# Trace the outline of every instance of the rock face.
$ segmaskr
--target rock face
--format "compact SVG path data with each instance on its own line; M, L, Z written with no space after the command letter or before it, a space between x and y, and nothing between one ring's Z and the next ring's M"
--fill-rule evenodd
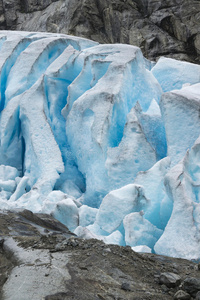
M23 300L28 299L40 299L51 291L53 293L63 285L63 277L70 278L67 270L62 270L62 262L59 253L50 255L50 250L55 248L55 240L57 244L66 239L74 236L66 227L48 215L44 214L34 214L30 211L26 210L20 211L15 212L1 211L0 216L0 234L1 238L0 243L0 299L19 299ZM39 244L42 245L42 249L37 248ZM61 257L64 259L65 255Z
M76 0L72 1L66 0L45 0L41 1L31 0L2 0L0 4L0 29L35 31L43 31L65 33L88 38L103 43L123 43L135 45L140 47L147 58L151 59L155 59L161 56L169 56L178 59L186 60L198 63L200 62L200 2L196 0L169 0L165 1L145 0L117 0L113 1L103 0Z
M0 300L36 300L40 299L51 300L67 300L78 299L85 300L104 299L108 300L115 299L147 300L168 299L179 299L190 299L190 294L194 296L199 289L197 285L200 270L195 263L185 260L164 257L151 254L142 254L136 253L129 247L122 247L114 245L107 245L100 241L94 240L82 240L77 238L63 225L47 214L34 214L27 210L19 211L0 211ZM173 280L178 278L178 283L173 286L159 279L164 275L170 276ZM192 278L193 288L191 284L191 278L186 277L189 273ZM187 293L179 289L184 287ZM180 286L180 276L182 281Z

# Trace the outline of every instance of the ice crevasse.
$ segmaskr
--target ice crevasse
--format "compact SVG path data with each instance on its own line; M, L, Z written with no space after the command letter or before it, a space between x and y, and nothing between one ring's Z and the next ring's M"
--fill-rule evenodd
M80 237L101 239L105 242L131 246L135 251L144 251L196 260L200 259L200 66L163 57L159 59L157 63L149 61L143 57L141 50L137 47L122 44L102 45L86 39L60 34L0 31L0 202L0 209L26 208L36 212L50 213Z

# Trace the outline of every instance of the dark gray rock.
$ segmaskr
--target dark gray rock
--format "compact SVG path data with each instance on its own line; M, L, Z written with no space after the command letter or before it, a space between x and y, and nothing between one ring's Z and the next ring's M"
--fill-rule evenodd
M200 300L200 291L198 292L197 292L195 300Z
M174 296L174 300L190 300L191 298L191 296L189 294L182 290L180 290L176 292Z
M53 300L70 300L74 299L89 300L100 299L110 300L114 299L139 300L155 300L162 299L169 300L173 298L174 290L158 283L154 279L162 273L172 273L175 265L178 272L184 279L189 271L194 278L199 274L198 268L194 268L195 263L185 260L173 258L169 258L152 254L140 254L136 253L129 247L122 247L115 245L106 245L102 242L94 239L88 240L82 240L71 234L68 229L50 216L45 214L35 214L27 210L21 211L0 211L0 234L2 242L0 246L0 300L36 300L40 299Z
M159 280L160 280L160 284L163 284L170 288L173 288L177 286L181 283L181 277L178 275L174 273L164 272L166 273L161 273Z
M126 291L131 291L131 288L129 283L125 282L126 283L122 283L121 288L122 289Z
M67 299L65 300L70 299L66 296L68 296L67 293L57 293L53 295L50 295L44 298L46 299L43 300L64 300Z
M65 233L70 233L70 235L74 235L68 230L68 228L47 214L41 214L33 213L30 211L25 209L19 212L19 216L20 216L31 222L44 228L44 232L47 233L49 232L48 229L50 230L59 231Z
M0 29L58 32L68 34L84 37L103 43L125 43L138 46L142 49L144 56L150 59L155 59L162 55L190 61L200 63L200 2L196 0L168 0L164 1L150 0L127 0L123 1L119 0L75 0L71 1L65 0L45 0L41 1L33 0L2 0L0 6Z
M183 287L185 291L189 293L192 297L195 297L198 291L200 291L200 278L189 277L185 279L183 283Z

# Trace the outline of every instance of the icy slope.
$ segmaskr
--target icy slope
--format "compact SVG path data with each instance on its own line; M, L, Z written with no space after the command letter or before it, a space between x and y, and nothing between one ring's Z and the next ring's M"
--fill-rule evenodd
M200 150L199 132L200 126L200 66L170 59L162 58L155 64L146 60L143 56L139 48L126 45L101 45L85 39L56 34L0 31L0 123L0 208L27 208L33 211L50 213L78 235L86 238L95 237L103 240L107 243L116 243L133 247L147 249L162 254L193 259L200 259L200 195L200 168L199 164Z

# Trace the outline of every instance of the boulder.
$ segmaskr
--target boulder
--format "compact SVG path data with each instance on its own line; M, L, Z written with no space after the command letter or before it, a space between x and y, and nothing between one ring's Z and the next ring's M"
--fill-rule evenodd
M189 293L192 297L195 297L200 290L200 278L188 277L184 280L183 284L184 290Z
M160 284L163 284L170 288L173 288L177 286L181 283L181 277L178 275L174 273L168 272L163 272L165 273L161 273L160 278Z
M180 290L176 292L174 296L174 300L190 300L191 298L191 296L189 294L182 290Z

